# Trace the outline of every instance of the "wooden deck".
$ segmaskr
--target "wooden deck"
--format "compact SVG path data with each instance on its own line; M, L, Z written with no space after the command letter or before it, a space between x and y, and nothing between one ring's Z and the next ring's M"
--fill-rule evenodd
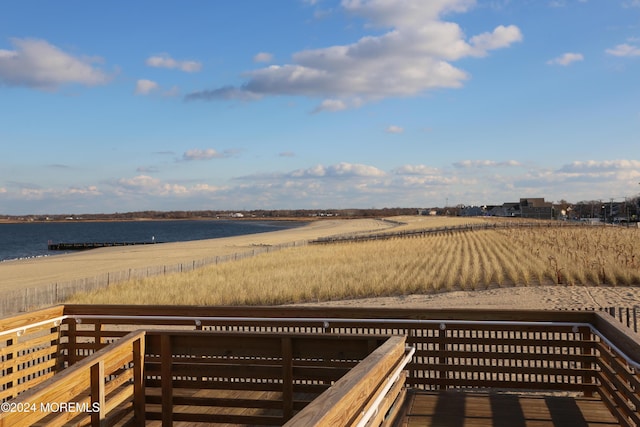
M38 405L39 411L0 413L0 426L17 427L67 425L123 426L285 425L289 427L357 426L369 419L371 426L489 426L496 427L557 426L640 427L640 338L607 316L593 312L372 309L269 307L230 307L116 306L60 306L0 320L0 401L19 408L26 403ZM77 410L60 412L54 404L72 402Z
M554 427L612 427L620 425L607 408L598 398L513 394L449 391L433 392L413 391L408 394L405 404L405 415L402 421L395 425L405 427L541 427L545 426Z

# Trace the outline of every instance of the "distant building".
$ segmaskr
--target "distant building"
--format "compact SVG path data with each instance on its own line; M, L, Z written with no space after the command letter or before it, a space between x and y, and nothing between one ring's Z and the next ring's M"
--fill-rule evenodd
M519 202L507 202L500 206L494 206L487 210L490 216L507 217L518 217L521 215L520 204Z
M545 202L543 198L521 198L519 203L520 207L520 215L522 218L541 219L553 219L553 206L551 202Z
M466 206L459 209L459 215L462 216L482 216L486 214L485 210L481 207L479 206Z

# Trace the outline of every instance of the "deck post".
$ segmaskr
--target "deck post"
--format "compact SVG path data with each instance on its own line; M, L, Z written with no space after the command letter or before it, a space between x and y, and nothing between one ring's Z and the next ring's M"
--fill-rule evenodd
M443 390L447 389L446 379L448 375L446 366L448 362L447 357L443 356L447 349L446 337L447 338L446 324L441 323L437 329L438 333L438 362L437 362L440 367L439 370L438 375L440 382L438 389Z
M581 352L583 356L593 355L593 348L591 344L586 342L592 339L590 329L584 328L580 334L582 343L581 348ZM589 386L593 385L594 381L593 375L586 372L583 376L582 380L584 388L583 392L584 396L588 397L592 397L593 393ZM592 362L581 362L581 368L592 372L594 368Z
M105 341L101 333L102 331L102 322L99 320L94 323L94 331L96 332L95 345L96 343L95 350L93 351L98 351L103 346L101 345L105 343Z
M283 393L282 397L283 401L283 424L293 417L293 365L292 342L292 337L283 337L281 340L282 353L283 379Z
M162 427L170 427L173 423L173 393L172 370L172 359L171 336L168 334L161 334L161 375L162 397Z
M104 379L105 375L104 364L104 360L100 360L97 364L92 365L90 369L91 383L91 423L92 427L101 427L104 423L106 416L105 389L105 384ZM94 408L97 402L99 408Z
M64 364L63 355L61 349L61 326L55 326L50 329L50 334L57 334L57 337L53 340L50 341L50 345L52 348L56 348L56 353L55 358L56 362L55 364L54 371L57 373L64 369Z
M68 326L68 355L67 353L68 366L72 366L76 362L77 358L77 350L76 345L77 333L77 323L75 318L70 318Z
M133 376L134 398L133 407L134 405L134 417L136 426L143 427L146 422L146 414L144 366L145 348L144 336L133 342L133 369L134 371Z

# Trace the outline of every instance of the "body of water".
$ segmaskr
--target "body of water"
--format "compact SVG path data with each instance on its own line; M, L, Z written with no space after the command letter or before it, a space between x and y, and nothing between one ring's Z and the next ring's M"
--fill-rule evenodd
M91 242L169 242L200 240L274 231L297 227L305 224L304 222L288 221L259 221L205 220L188 220L164 221L89 222L61 222L0 224L0 261L62 254L60 251L48 251L48 240L54 243Z

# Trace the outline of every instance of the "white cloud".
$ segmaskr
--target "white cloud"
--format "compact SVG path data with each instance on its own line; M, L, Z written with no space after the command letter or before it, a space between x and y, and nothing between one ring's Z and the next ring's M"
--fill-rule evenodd
M140 95L147 95L153 91L159 88L159 84L153 81L144 79L141 79L136 82L135 94Z
M157 188L160 184L160 180L147 175L139 175L132 178L120 178L117 182L120 186L128 189Z
M273 54L265 52L260 52L253 57L253 61L256 62L261 62L268 63L273 61Z
M496 167L508 167L521 166L521 163L515 160L500 161L486 160L463 160L452 164L457 168L473 168Z
M60 189L50 188L28 187L20 188L17 193L20 197L29 200L40 200L49 199L64 200L72 198L86 198L98 196L102 196L104 194L94 185L83 187L69 187Z
M321 102L313 111L313 113L317 113L323 111L327 111L334 112L344 110L348 108L346 103L342 100L330 99L326 99Z
M23 86L46 90L54 90L64 84L79 84L87 86L92 86L106 84L110 79L108 75L92 64L102 61L98 58L80 57L72 55L51 44L44 40L38 39L22 39L14 38L10 40L16 50L6 50L0 49L0 83L12 86Z
M435 21L442 15L447 13L456 12L461 13L465 12L475 5L475 0L433 0L426 2L422 0L343 0L342 5L346 10L358 16L362 16L370 20L376 25L384 27L414 27L419 26L429 21Z
M222 190L223 187L214 186L204 183L197 183L190 186L178 183L165 182L159 179L144 175L139 175L132 178L122 178L116 181L113 185L113 193L120 196L131 195L138 197L159 197L163 198L174 197L183 198L196 197L205 194L213 194Z
M505 26L501 25L494 29L494 31L490 33L485 33L472 37L470 41L473 48L470 53L471 55L478 56L485 56L489 50L493 50L507 47L514 43L522 40L522 35L518 27L514 25Z
M559 171L567 173L595 173L608 172L627 169L635 169L640 170L640 161L634 160L613 160L599 161L592 160L588 161L576 161L563 166Z
M546 62L549 65L558 65L567 66L574 62L580 61L584 61L584 56L579 53L565 53L560 56Z
M450 62L467 57L481 57L496 49L505 48L523 39L517 26L497 26L494 30L467 38L458 24L441 20L441 16L449 12L464 12L476 2L469 0L405 0L401 2L388 0L343 0L342 5L347 11L370 20L373 24L392 28L381 35L363 37L353 43L297 52L293 54L291 64L275 65L243 73L247 83L239 87L224 87L187 94L186 100L247 99L258 99L264 96L276 95L302 96L325 99L314 111L337 111L375 100L390 97L415 96L430 90L440 88L459 88L468 77L467 73L453 66Z
M640 0L627 0L622 3L623 8L640 8Z
M626 44L617 44L614 48L606 49L606 53L610 55L622 57L627 57L640 56L640 47L633 45L624 43Z
M296 178L339 177L382 177L386 175L385 172L373 166L361 164L355 164L344 162L342 162L337 164L328 166L319 165L306 169L299 169L287 174L287 176Z
M185 60L179 61L172 58L167 54L162 54L160 55L152 56L148 58L145 62L147 66L156 67L174 69L178 69L185 72L199 72L202 68L202 63L195 61Z
M210 159L227 157L229 153L220 153L214 149L208 148L210 149L193 149L186 151L183 155L183 160L189 161L196 160L210 160Z
M404 128L394 125L389 125L384 131L388 133L399 134L404 132Z
M424 165L404 165L396 169L394 169L393 173L399 175L432 175L440 173L439 169L431 167Z

